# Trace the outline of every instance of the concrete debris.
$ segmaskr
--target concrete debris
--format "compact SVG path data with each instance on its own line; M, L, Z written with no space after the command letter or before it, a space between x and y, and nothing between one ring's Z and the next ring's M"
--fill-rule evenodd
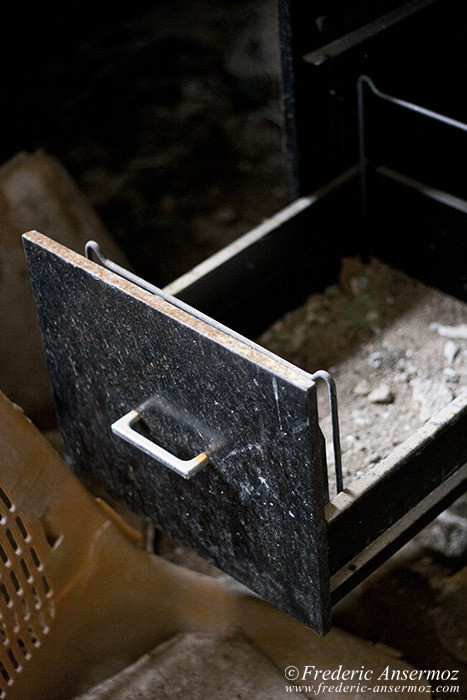
M351 484L351 476L373 463L368 460L374 454L386 455L423 425L425 421L463 392L467 382L467 356L463 352L463 342L454 341L461 349L452 364L443 353L447 339L429 329L434 320L442 320L446 327L458 328L466 320L466 307L461 301L430 288L376 260L364 265L358 260L348 259L342 267L339 283L309 297L303 306L293 310L277 321L259 339L259 343L293 363L311 372L324 367L330 371L337 385L341 434L359 436L352 442L342 440L345 453L346 486ZM332 445L332 431L326 390L323 386L318 391L320 424L327 443ZM368 282L365 293L359 296L353 295L351 281L362 274ZM372 403L370 393L385 384L384 399L395 396L394 403ZM332 458L328 462L331 499L335 493ZM379 316L377 327L368 321L375 310Z
M420 668L444 671L456 668L457 681L452 685L459 685L460 694L465 693L467 675L465 665L467 647L466 612L467 594L467 570L463 569L456 574L449 562L439 557L432 557L413 539L381 567L335 606L334 615L336 623L348 629L389 645L397 644L403 649L404 657L412 660L417 657L416 665ZM455 694L438 694L439 699L459 696L458 690Z
M364 293L368 286L368 277L365 275L358 275L350 279L350 287L353 295L358 296Z
M467 340L467 323L460 324L456 326L444 326L433 322L430 326L430 330L437 331L440 336L452 339L456 339Z
M339 274L339 288L345 295L357 297L359 296L367 290L369 280L365 272L365 266L360 257L355 256L353 257L344 257L341 261L341 268Z
M310 672L328 670L335 675L346 669L371 669L373 678L386 674L388 669L402 675L412 672L414 668L400 659L400 652L388 646L371 643L335 628L323 639L289 618L264 609L262 614L250 617L251 628L248 641L240 635L207 633L193 633L179 634L160 645L123 671L74 700L161 700L178 699L203 700L207 698L226 699L237 698L261 700L279 700L291 696L286 687L301 686L300 696L311 698L316 695L304 687L314 685L315 681L308 676L301 682L306 666ZM319 694L323 699L356 700L362 697L357 683L341 683L327 680ZM427 680L422 675L412 685L420 687L417 697L428 698L429 694L423 690ZM394 697L392 692L382 687L388 683L382 682L378 697L388 700Z
M382 384L376 388L369 394L368 398L371 403L378 404L390 404L394 402L395 396L388 385Z
M381 367L384 358L382 354L379 352L372 352L368 359L368 364L373 368L377 368Z
M371 391L371 384L365 379L361 381L353 388L353 393L358 396L367 396Z
M443 351L444 356L451 364L455 359L460 351L460 347L452 340L448 340L445 344Z
M455 384L459 383L460 379L460 374L450 367L446 367L443 372L448 382L454 383Z
M366 315L366 320L373 324L377 324L378 320L379 322L380 317L377 311L373 310L370 310Z
M448 557L463 559L467 556L467 496L464 496L448 509L442 513L417 536L417 541L424 547L429 550Z
M449 510L437 517L434 522L429 526L420 538L421 543L431 550L439 553L447 557L463 558L467 553L467 520L453 513L452 514Z
M356 409L351 412L352 419L357 426L367 426L371 425L371 419L364 413L366 412Z
M368 466L374 464L375 464L381 460L381 455L378 453L374 453L376 454L371 455L366 462L367 467Z
M433 380L416 377L410 383L412 390L413 399L420 404L421 408L420 412L423 419L427 420L432 417L454 399L452 390L440 381Z

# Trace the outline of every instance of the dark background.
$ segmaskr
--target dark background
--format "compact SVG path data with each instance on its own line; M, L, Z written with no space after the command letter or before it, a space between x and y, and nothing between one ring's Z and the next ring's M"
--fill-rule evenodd
M0 69L3 126L0 150L2 163L20 150L43 148L60 159L89 198L139 274L162 286L278 209L284 204L282 139L279 76L280 68L276 2L269 0L265 2L185 0L177 3L140 1L117 6L110 3L46 3L39 7L19 3L3 26L3 58Z
M60 159L89 198L139 274L160 285L167 283L278 209L287 201L284 179L283 129L279 80L280 64L275 1L183 0L179 2L135 2L124 5L99 2L15 4L1 21L2 128L0 146L2 163L20 150L45 149ZM317 71L304 65L292 77L311 87L300 114L300 150L293 153L290 193L306 192L356 161L355 82L349 76L368 71L385 90L465 120L466 102L462 91L466 65L465 36L467 3L443 0L427 12L423 25L407 24L401 32L374 42ZM462 613L463 590L455 576L462 564L441 555L392 562L384 572L344 601L336 612L336 623L361 637L400 648L405 659L422 668L458 666L462 648L455 646ZM299 11L310 8L309 21L296 24L299 56L401 3L397 2L296 1ZM430 138L416 126L411 132L419 142L416 153L425 156L415 165L421 178L447 178L461 196L466 187L463 145L440 136L435 129ZM406 157L413 138L394 144L406 127L383 111L374 120L381 128L371 130L372 147L399 163ZM410 228L418 233L413 246L434 244L432 258L439 268L441 258L436 245L453 251L458 268L465 268L465 246L453 246L448 227L435 242L429 240L417 214L411 213ZM391 229L383 233L395 264L404 264L406 237ZM439 582L448 580L450 588L446 593ZM445 279L453 271L446 262Z
M133 266L144 278L163 286L283 206L287 199L311 192L356 162L358 153L355 82L359 73L368 73L383 90L467 122L467 106L461 85L467 69L465 45L467 6L458 0L439 0L406 21L318 68L302 61L303 55L401 5L400 0L359 0L351 4L343 0L225 0L185 0L175 3L141 1L117 6L105 2L68 4L48 3L41 6L17 3L2 21L2 115L1 162L20 151L43 148L60 159L90 199ZM368 131L369 157L465 198L466 136L382 105L370 97ZM426 234L426 220L416 231L418 216L410 214L408 225L415 233L394 243L391 224L361 236L356 229L340 242L338 253L373 252L403 269L407 255L412 261L405 271L461 296L464 282L448 283L453 274L459 279L466 253L456 222L453 231L437 223L438 233ZM292 30L283 30L282 42L290 46L285 52L288 127L283 129L277 8ZM286 160L283 145L286 132L289 150Z

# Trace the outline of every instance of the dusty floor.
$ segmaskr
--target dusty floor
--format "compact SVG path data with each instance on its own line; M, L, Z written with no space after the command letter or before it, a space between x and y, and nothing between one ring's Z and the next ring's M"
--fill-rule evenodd
M337 383L343 462L344 485L377 462L467 388L467 306L458 300L426 286L376 260L367 265L350 258L344 261L340 284L327 288L324 293L311 295L306 303L277 321L257 340L261 345L308 371L329 370ZM334 467L330 418L325 391L321 393L320 421L328 447L328 464L330 472L330 495L336 494L332 474Z

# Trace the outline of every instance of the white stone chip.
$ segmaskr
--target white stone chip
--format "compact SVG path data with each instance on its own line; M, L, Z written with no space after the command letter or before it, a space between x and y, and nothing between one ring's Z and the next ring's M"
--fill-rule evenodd
M460 350L459 346L452 340L448 340L444 345L443 354L444 356L450 363L453 362L457 355L459 354Z
M358 396L367 396L371 391L371 384L366 380L364 379L358 383L353 389L353 393Z
M384 384L381 384L369 394L369 402L377 404L389 404L394 402L395 396L388 385Z
M457 326L446 326L435 324L431 324L430 329L437 331L440 336L445 337L452 339L458 339L467 340L467 324L461 324Z

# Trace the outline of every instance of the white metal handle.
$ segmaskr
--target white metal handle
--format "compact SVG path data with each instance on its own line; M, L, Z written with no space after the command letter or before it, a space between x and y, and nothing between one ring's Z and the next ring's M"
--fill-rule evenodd
M140 413L136 410L132 410L116 421L110 426L113 433L157 460L186 479L190 478L201 468L208 462L208 454L204 452L189 460L184 460L180 459L144 436L132 429L132 427L140 418Z

